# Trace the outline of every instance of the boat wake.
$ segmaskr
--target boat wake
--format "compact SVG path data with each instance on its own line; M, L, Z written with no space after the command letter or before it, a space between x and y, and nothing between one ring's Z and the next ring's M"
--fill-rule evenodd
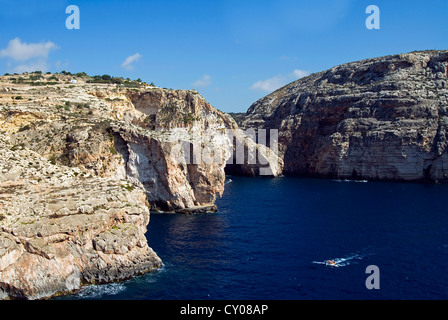
M334 268L340 267L344 267L354 263L356 263L356 261L361 260L370 255L372 254L364 254L356 253L350 255L346 257L339 258L335 258L322 261L312 261L313 264L319 264L324 265L330 267L336 267Z
M336 179L331 181L338 182L345 182L360 183L366 183L369 181L367 180L357 180L341 179Z

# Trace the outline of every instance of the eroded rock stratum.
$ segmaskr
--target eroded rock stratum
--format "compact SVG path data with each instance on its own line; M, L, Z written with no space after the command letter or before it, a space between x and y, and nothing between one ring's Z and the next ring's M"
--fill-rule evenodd
M76 83L70 83L72 76L62 75L43 75L30 77L25 75L0 76L0 298L22 298L37 299L74 291L84 284L118 281L161 267L161 260L148 244L145 237L149 220L150 209L168 212L199 212L216 211L215 201L224 191L225 167L235 145L225 132L238 127L231 117L215 109L196 91L171 90L152 87L128 88L119 85L87 83L83 77L77 77ZM178 161L173 155L182 151L179 145L200 153L193 161ZM281 171L277 164L272 166L274 176ZM206 155L212 156L214 161L206 161ZM45 84L49 77L58 80Z
M447 181L448 175L448 72L448 51L437 51L433 50L394 55L348 63L298 80L259 100L251 106L242 122L243 127L279 129L280 156L284 161L284 173L294 175L380 180L429 181Z

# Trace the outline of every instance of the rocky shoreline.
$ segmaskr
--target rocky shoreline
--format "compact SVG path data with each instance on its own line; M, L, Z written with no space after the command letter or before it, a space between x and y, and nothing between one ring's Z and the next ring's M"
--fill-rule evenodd
M76 291L83 285L119 281L139 275L161 266L161 260L148 244L145 235L149 221L150 211L186 213L217 212L215 201L224 191L226 161L231 156L235 142L225 133L238 127L231 117L215 109L196 91L162 89L141 84L136 88L129 88L114 84L89 83L89 76L81 76L72 82L73 75L40 73L0 77L0 239L0 299L40 299ZM193 162L181 161L174 156L191 148L198 150L202 157ZM267 166L275 176L280 172L278 165L272 161ZM240 134L236 139L244 140L243 144L257 147L255 143ZM253 172L257 165L241 163L247 172ZM207 162L206 155L213 156L213 162Z
M338 179L447 182L448 175L448 50L416 52L364 60L342 65L300 79L255 102L244 116L239 117L240 126L228 115L214 108L196 91L162 89L144 84L131 88L116 84L91 83L87 75L76 76L64 74L0 76L0 299L42 299L79 290L82 285L121 281L161 267L161 260L148 244L145 236L151 211L189 214L217 212L215 201L223 194L226 173L249 176L297 175ZM267 148L241 129L279 130L275 148ZM236 150L244 151L241 160Z
M363 60L342 65L306 77L293 82L254 103L241 121L241 126L247 128L279 128L279 144L280 156L284 162L284 174L317 177L398 181L448 182L448 50L437 51L433 50L407 53Z
M22 148L15 149L12 145L0 139L2 154L0 161L0 299L39 299L72 292L80 289L83 284L103 283L122 280L144 273L161 266L161 259L148 247L145 235L149 219L149 207L144 192L139 189L129 190L127 181L87 176L77 168L64 167L48 164L48 160L29 150Z

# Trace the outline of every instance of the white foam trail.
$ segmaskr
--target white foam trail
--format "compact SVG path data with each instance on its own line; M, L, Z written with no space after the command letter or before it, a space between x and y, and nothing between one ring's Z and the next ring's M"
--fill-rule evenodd
M126 286L122 283L109 283L111 284L94 285L90 285L82 288L81 291L76 294L77 297L90 299L99 298L100 298L106 295L110 296L112 295L116 295L126 290Z
M370 255L372 255L372 253L368 253L362 254L356 253L348 256L347 257L335 258L322 261L312 261L312 263L317 264L321 264L332 267L341 267L350 265L353 260L361 260L366 257ZM332 261L335 263L330 263L330 261Z
M369 181L367 180L356 180L342 179L344 180L340 179L334 179L330 181L337 182L346 182L361 183L366 183Z

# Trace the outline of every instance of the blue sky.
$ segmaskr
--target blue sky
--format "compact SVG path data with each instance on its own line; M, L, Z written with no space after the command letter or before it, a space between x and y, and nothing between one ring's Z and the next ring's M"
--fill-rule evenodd
M324 70L339 64L374 57L425 49L448 49L448 0L407 1L375 0L322 0L318 1L286 0L195 0L98 1L92 0L55 1L0 0L0 74L28 70L86 72L91 75L106 74L153 82L158 86L176 89L196 89L215 107L226 112L245 112L252 103L279 87L307 74ZM65 12L67 5L78 5L80 12L80 30L70 30L64 25L68 16ZM368 30L364 24L369 15L365 12L368 5L377 5L380 10L380 30Z

